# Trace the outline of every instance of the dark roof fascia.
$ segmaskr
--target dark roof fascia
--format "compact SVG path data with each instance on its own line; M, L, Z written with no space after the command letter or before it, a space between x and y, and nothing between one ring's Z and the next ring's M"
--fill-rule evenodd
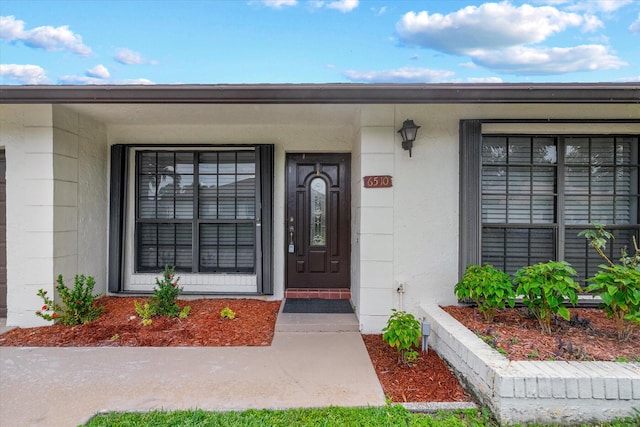
M590 83L550 84L540 83L536 84L278 84L238 85L109 85L65 86L61 85L27 86L0 85L0 103L29 104L112 104L117 103L140 104L410 104L433 103L567 103L628 104L640 103L640 83Z

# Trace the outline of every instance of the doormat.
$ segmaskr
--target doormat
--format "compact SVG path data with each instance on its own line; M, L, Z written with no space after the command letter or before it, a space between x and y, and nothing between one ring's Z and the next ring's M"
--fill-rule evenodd
M310 298L286 298L282 313L353 313L353 309L349 300L345 299L332 299Z

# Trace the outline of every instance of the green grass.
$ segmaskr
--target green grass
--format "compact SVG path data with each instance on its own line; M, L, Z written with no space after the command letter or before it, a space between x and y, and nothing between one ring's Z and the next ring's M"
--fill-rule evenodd
M399 405L382 407L356 408L333 407L314 409L268 410L249 410L241 412L207 412L200 410L178 411L155 411L143 413L113 413L97 415L86 424L87 427L104 427L181 426L186 427L209 426L240 426L244 427L281 426L341 426L387 426L420 427L424 426L451 427L497 427L497 424L486 410L443 411L436 414L416 414L408 411ZM629 427L638 425L640 414L636 418L597 425L603 427Z
M113 413L96 416L85 425L89 427L117 426L128 427L155 426L182 426L186 427L207 426L241 426L245 427L282 426L396 426L410 427L431 426L453 427L478 426L497 426L491 420L490 416L475 410L452 412L443 412L433 415L413 414L399 405L381 407L355 408L333 407L314 409L269 410L249 410L241 412L207 412L199 410L166 412L161 410L144 413Z

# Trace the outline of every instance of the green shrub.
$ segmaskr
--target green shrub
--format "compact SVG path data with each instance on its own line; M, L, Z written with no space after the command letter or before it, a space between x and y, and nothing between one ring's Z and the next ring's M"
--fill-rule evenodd
M178 316L180 312L180 309L177 303L177 298L183 289L178 284L180 278L175 276L175 266L171 268L165 265L165 269L162 275L162 280L156 278L156 285L154 288L154 295L149 300L150 305L154 315L174 317Z
M515 295L510 277L505 273L496 269L491 265L469 265L461 281L455 285L454 292L459 299L470 299L477 303L479 312L482 313L487 322L492 322L497 310L504 307L508 304L512 308L515 303Z
M386 326L382 329L383 333L383 340L390 346L394 348L398 351L398 363L402 363L410 366L418 357L418 352L414 349L419 346L421 335L421 327L420 323L412 314L392 309L392 314L389 319Z
M65 325L75 325L89 322L98 318L103 308L95 306L95 300L100 295L93 295L93 289L95 285L95 280L92 276L76 275L74 280L75 284L73 289L69 289L63 282L63 276L59 275L57 279L57 284L56 289L63 304L56 303L47 296L47 291L39 289L37 295L43 299L44 303L41 310L36 312L36 315L47 320L55 320Z
M142 324L145 326L148 326L152 324L152 320L151 317L153 317L154 313L152 306L147 302L143 304L134 299L134 304L135 310L142 320Z
M634 256L629 256L626 249L623 249L619 263L613 263L604 253L608 240L612 239L613 235L605 230L602 224L593 224L593 229L584 230L578 234L584 236L595 250L608 264L599 266L599 270L595 276L586 281L591 284L585 290L601 298L603 308L608 318L613 319L615 324L617 334L619 339L625 341L631 337L634 328L640 325L640 250L634 235L633 242L635 252Z
M189 316L191 308L190 306L185 306L179 313L178 317L181 319L185 319Z
M565 319L570 321L570 313L564 304L566 298L574 307L577 303L578 295L581 290L580 286L573 278L577 272L565 261L550 261L525 267L517 271L514 282L517 286L516 293L522 296L522 301L531 311L538 321L543 333L551 333L551 323L554 315L559 315Z
M616 326L617 335L620 340L629 340L634 328L640 325L640 272L632 267L619 264L613 266L601 265L600 269L594 277L587 280L590 284L586 289L587 292L593 292L601 298L603 308L608 318L613 319Z
M233 310L228 307L226 307L221 310L220 315L221 318L226 319L232 320L235 319L236 314Z

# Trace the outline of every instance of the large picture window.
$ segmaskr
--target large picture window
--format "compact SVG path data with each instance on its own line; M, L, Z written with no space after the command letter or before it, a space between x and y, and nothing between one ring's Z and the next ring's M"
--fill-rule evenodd
M638 136L551 136L483 135L481 159L481 262L491 264L511 274L524 266L551 260L565 260L571 263L578 272L581 280L593 275L602 261L579 233L593 222L604 224L617 237L607 248L612 259L620 258L620 249L631 244L631 235L638 235Z
M135 264L137 272L156 271L161 270L165 264L174 265L178 271L191 272L225 272L254 273L256 268L256 195L258 191L256 176L256 154L254 150L227 150L223 151L136 151L136 245Z

